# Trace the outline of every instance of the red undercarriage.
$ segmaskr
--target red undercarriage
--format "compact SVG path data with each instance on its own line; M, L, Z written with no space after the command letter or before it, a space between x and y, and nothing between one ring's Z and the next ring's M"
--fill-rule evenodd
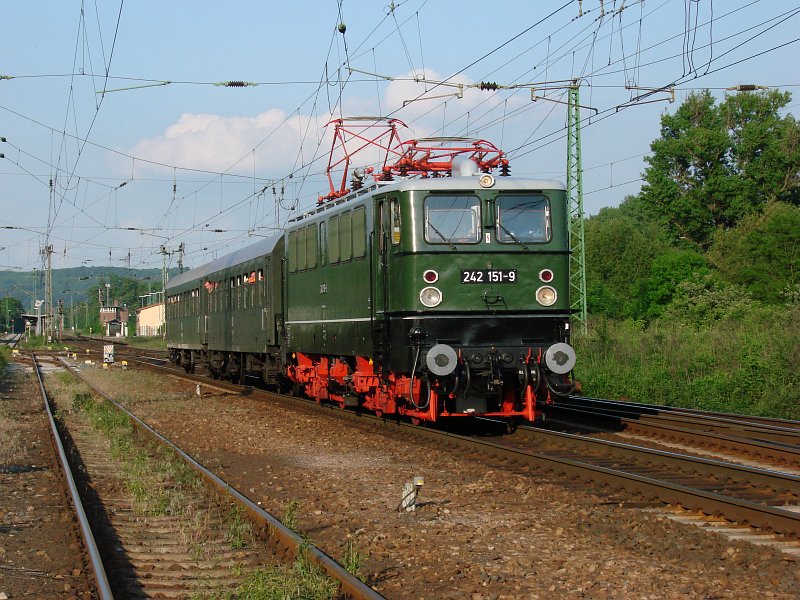
M517 389L505 389L499 411L460 413L448 412L446 403L454 394L442 394L435 384L428 389L429 400L424 410L416 409L410 399L411 376L392 373L385 375L376 373L371 359L357 356L355 372L346 361L326 357L298 353L294 354L297 364L288 366L287 371L288 378L303 387L304 394L318 403L325 402L337 403L342 407L354 405L353 394L363 398L362 407L379 415L399 414L421 421L435 421L443 417L485 416L508 417L521 417L533 422L542 411L537 409L537 402L547 404L553 402L548 388L537 396L533 385L529 384L521 391ZM414 381L413 396L418 406L425 406L425 399L421 398L424 387L418 376ZM541 362L541 356L535 358L528 356L529 361Z

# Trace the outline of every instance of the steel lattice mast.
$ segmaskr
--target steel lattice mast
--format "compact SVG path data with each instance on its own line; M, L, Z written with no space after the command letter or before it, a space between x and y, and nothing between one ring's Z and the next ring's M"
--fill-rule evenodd
M580 324L582 333L587 333L587 310L585 264L584 221L581 153L580 122L579 83L574 81L568 92L567 183L567 192L570 210L570 220L569 229L571 253L570 258L570 278L571 308L576 319Z

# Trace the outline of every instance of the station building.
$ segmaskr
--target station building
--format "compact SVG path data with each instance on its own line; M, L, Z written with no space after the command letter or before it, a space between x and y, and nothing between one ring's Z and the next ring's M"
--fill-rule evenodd
M99 317L101 325L104 329L104 335L110 337L127 337L128 331L129 309L125 306L101 306Z
M165 321L164 302L160 302L136 309L136 335L140 337L154 337L163 335L165 327Z

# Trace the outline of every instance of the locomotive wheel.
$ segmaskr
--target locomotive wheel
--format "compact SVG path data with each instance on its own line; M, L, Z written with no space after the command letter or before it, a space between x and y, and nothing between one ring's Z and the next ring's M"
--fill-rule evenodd
M411 420L412 425L416 426L420 426L422 424L423 420L420 418L416 417L412 417Z

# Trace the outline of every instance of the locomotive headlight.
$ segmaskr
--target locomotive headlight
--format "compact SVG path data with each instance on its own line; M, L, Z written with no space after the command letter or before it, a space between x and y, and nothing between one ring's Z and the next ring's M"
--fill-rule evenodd
M438 306L442 300L442 293L438 288L430 286L422 289L419 295L420 301L425 307L432 308Z
M538 303L544 306L551 306L556 302L557 298L557 293L554 287L548 286L541 286L536 292L536 298Z
M479 180L479 184L484 188L489 188L493 186L495 182L494 177L490 174L482 174Z

